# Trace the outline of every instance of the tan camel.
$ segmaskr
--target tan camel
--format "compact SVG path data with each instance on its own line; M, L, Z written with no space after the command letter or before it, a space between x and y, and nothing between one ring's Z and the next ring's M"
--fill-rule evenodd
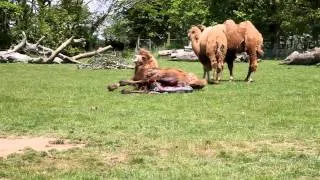
M222 69L223 71L224 60L226 56L227 50L227 38L225 32L225 27L223 24L219 24L214 26L206 28L202 31L202 33L200 37L200 54L207 55L205 56L209 58L211 65L211 67L213 71L214 83L218 83L221 77Z
M250 21L246 21L239 23L241 24L237 24L232 20L227 20L223 23L226 27L226 32L228 44L228 48L225 61L226 60L230 74L230 80L234 79L233 78L233 63L236 57L236 53L247 52L249 56L249 66L248 73L244 81L252 82L251 76L252 72L255 72L257 68L257 56L263 56L263 38L261 34Z
M157 61L152 55L149 51L142 49L141 48L137 56L136 54L135 65L136 63L134 75L132 80L123 80L118 83L112 84L108 86L109 91L116 90L119 86L132 85L136 87L135 91L127 92L125 93L133 93L140 92L144 93L150 91L151 87L155 84L164 91L171 91L171 92L183 90L185 86L186 87L190 87L194 89L202 89L207 84L205 80L202 80L192 73L189 73L178 69L170 68L163 69L158 67Z
M205 54L201 54L200 51L200 39L202 32L206 27L202 26L198 26L192 25L188 32L188 37L191 41L192 48L196 55L197 55L200 62L203 66L203 78L206 78L207 76L208 83L210 78L209 72L210 72L212 68L211 65L210 60Z
M207 81L210 82L210 71L213 70L213 77L214 83L218 83L219 79L220 79L223 68L224 61L227 49L227 39L225 33L225 26L221 24L210 27L207 28L201 25L195 26L191 26L188 32L188 36L192 43L192 47L196 55L198 56L199 60L203 66L204 73L203 78L207 77Z

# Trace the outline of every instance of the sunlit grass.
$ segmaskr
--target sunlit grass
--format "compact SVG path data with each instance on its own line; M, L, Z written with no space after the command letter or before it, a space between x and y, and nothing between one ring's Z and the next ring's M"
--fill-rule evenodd
M255 82L251 84L243 83L247 70L247 64L235 64L235 82L222 81L219 85L209 85L202 90L193 93L181 94L148 95L144 94L122 95L119 91L111 92L106 91L105 85L132 77L133 70L77 70L74 65L41 65L19 64L0 64L0 132L1 136L22 135L35 135L55 136L88 143L85 149L76 149L63 152L52 151L48 153L37 152L29 150L23 155L13 155L0 161L0 177L16 179L48 178L71 179L105 177L103 178L146 179L187 179L199 178L204 179L247 178L251 179L286 178L320 178L320 68L313 66L281 66L275 61L263 61L259 65L257 73L253 77ZM170 62L162 59L159 64L163 67L177 67L201 76L202 72L200 63L182 62ZM225 66L223 79L228 80L228 71Z

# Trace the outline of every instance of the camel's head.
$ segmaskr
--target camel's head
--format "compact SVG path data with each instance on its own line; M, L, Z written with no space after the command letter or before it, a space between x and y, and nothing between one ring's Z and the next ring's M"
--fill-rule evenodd
M201 28L199 28L199 26L192 25L190 29L188 31L188 38L192 41L198 41L200 37L201 33L203 30L202 28L205 26L201 26Z
M136 64L136 67L144 65L148 65L147 64L153 68L157 68L157 63L155 59L150 52L145 49L141 48L138 53L135 57L134 63Z
M231 20L233 19L229 19L227 20L222 24L228 25L232 25L232 26L236 25L235 21Z
M264 55L263 47L263 43L259 45L257 49L257 54L259 58L263 57Z

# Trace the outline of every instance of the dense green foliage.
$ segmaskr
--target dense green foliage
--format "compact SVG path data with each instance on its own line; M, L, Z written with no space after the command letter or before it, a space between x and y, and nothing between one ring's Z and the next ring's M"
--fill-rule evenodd
M122 95L119 91L111 92L106 91L106 85L132 76L133 70L78 70L72 65L0 64L0 136L4 137L17 135L52 136L71 139L75 142L87 142L86 148L66 151L35 152L29 149L25 154L14 154L5 159L0 159L0 179L319 179L320 175L319 143L320 135L319 103L320 99L320 79L319 68L303 66L281 66L275 61L264 61L259 64L258 72L254 75L255 82L251 84L241 81L246 75L248 63L235 64L235 82L222 81L220 85L209 85L202 90L186 94L142 95ZM201 75L202 71L200 63L182 62L171 62L163 60L158 61L162 67L176 67ZM228 70L224 70L223 81L228 79Z
M186 33L189 27L194 24L201 24L210 25L218 23L222 23L227 19L233 19L237 22L245 20L250 20L255 24L265 37L273 42L281 35L287 35L307 33L311 34L317 39L320 31L320 5L319 1L307 0L259 0L253 1L241 0L227 0L223 1L217 0L201 0L197 1L189 0L174 0L168 1L154 0L148 1L140 1L126 11L116 14L122 18L115 22L117 29L127 29L126 34L151 38L159 38L166 37L169 31L174 38L186 38ZM118 21L123 22L128 22L119 27Z
M0 3L0 10L1 18L5 21L1 21L1 27L5 27L7 28L1 29L9 41L3 42L0 43L1 47L6 47L10 45L12 39L18 39L21 31L25 31L29 41L36 42L42 36L47 36L42 43L50 47L55 47L59 44L73 35L77 37L83 37L87 39L91 39L92 34L86 25L89 24L89 20L90 14L87 7L80 1L76 1L62 0L57 2L57 4L53 4L49 1L32 1L32 3L24 0L20 1L7 2L2 0Z
M237 22L245 20L251 20L263 34L265 38L273 43L276 42L280 35L287 35L307 33L313 35L314 39L317 40L320 30L320 2L313 0L257 0L253 1L249 0L199 0L197 1L191 0L108 0L100 1L101 5L108 5L108 8L99 13L93 12L89 12L86 1L71 0L61 0L57 1L45 0L33 1L29 2L25 0L0 0L0 29L1 37L0 45L2 48L10 45L12 39L17 39L16 35L20 34L22 30L26 31L30 41L35 41L43 35L48 37L44 40L45 45L55 46L60 42L72 35L86 38L92 44L98 43L96 33L105 25L104 36L108 39L117 39L127 43L136 41L137 37L146 38L150 38L157 43L164 42L169 32L172 38L186 38L187 29L194 24L201 24L210 25L223 22L227 19L233 19Z

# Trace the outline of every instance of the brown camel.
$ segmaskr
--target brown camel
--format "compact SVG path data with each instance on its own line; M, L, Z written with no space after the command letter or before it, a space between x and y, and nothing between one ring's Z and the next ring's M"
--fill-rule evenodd
M200 54L202 54L209 58L214 74L213 72L214 79L215 77L214 82L217 83L220 79L223 68L224 60L226 56L227 48L227 40L225 32L225 27L223 24L219 24L214 26L210 27L204 29L200 37Z
M188 32L188 37L191 41L192 48L196 55L197 55L200 62L203 66L203 78L207 78L205 77L207 76L208 83L210 78L209 74L209 70L210 72L212 68L211 66L210 59L205 55L200 53L200 39L202 32L206 27L202 26L198 26L192 25Z
M132 80L136 81L145 79L147 75L146 69L159 68L159 66L157 60L153 57L151 53L145 49L141 48L135 58L134 63L136 64L135 68L135 72L133 77Z
M143 50L145 49L140 49L139 53L136 57L135 62L136 66L135 67L135 72L132 80L123 80L118 83L109 85L108 88L110 92L118 88L119 86L132 85L137 89L131 92L147 92L156 85L158 89L162 89L160 91L168 92L183 91L189 87L195 89L199 89L203 88L206 84L205 80L198 79L196 75L178 69L170 68L163 69L159 68L156 60L149 51Z
M252 82L251 76L252 72L255 72L257 68L257 56L263 56L263 38L261 34L250 21L246 21L239 23L241 24L237 24L232 20L227 20L223 23L226 27L226 32L228 43L228 48L225 61L226 60L230 74L230 80L234 79L233 78L233 63L236 57L236 53L247 52L249 56L249 66L248 73L244 81Z
M207 81L210 82L210 77L209 73L212 68L213 72L214 82L217 83L219 81L223 67L225 57L227 49L227 39L225 33L225 26L221 24L206 28L204 25L192 26L191 27L188 32L188 36L192 43L192 47L196 55L198 56L199 60L203 66L204 71L203 78L207 77Z

